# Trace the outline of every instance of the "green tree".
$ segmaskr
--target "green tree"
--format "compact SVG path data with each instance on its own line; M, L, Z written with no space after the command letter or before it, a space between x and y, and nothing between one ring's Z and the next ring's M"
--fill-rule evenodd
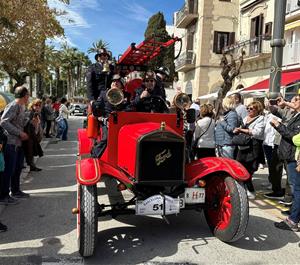
M166 30L166 21L165 21L163 13L159 12L149 18L148 25L144 34L145 38L145 39L149 39L153 38L158 42L165 42L171 39L171 37ZM167 66L170 70L170 78L172 79L174 75L175 71L174 58L174 47L173 45L169 47L162 50L160 54L153 60L149 63L149 67L153 69L154 69L161 66Z
M89 48L87 52L90 53L97 53L98 50L102 48L108 49L109 47L109 43L101 39L99 39L99 40L93 43L91 48Z
M49 8L46 0L33 0L29 1L17 0L12 0L8 1L1 1L0 8L0 67L13 79L18 83L23 83L27 75L42 72L45 68L44 60L40 59L44 57L45 41L47 38L51 38L63 35L64 31L55 17L57 13L56 11ZM69 2L65 0L64 2Z

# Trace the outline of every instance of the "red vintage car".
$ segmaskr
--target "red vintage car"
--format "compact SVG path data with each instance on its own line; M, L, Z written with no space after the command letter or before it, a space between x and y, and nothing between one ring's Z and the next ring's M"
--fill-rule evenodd
M97 119L90 114L87 129L79 129L78 134L80 155L76 165L76 172L78 187L77 208L72 209L77 215L77 223L79 252L84 258L93 255L96 245L98 226L98 217L108 215L132 214L137 215L162 215L166 220L168 215L175 214L183 214L182 209L196 211L203 210L209 227L216 237L225 242L234 242L243 236L247 227L249 212L247 195L243 182L250 177L246 169L238 162L227 158L205 158L186 163L186 146L183 127L185 117L183 108L187 98L186 94L179 94L175 101L175 113L112 112L109 118L108 140L106 150L100 159L88 157L92 144L91 137L98 138L98 132L91 133L93 124L97 123ZM97 183L105 176L117 179L119 190L129 189L133 195L131 200L113 205L107 205L99 204L97 197ZM113 95L107 98L116 106L121 96L122 91L108 91Z

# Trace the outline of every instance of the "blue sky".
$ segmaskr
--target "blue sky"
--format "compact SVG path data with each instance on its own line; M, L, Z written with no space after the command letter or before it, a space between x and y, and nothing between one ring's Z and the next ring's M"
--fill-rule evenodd
M131 42L140 43L144 38L144 32L147 26L148 19L154 14L160 11L164 14L167 24L172 26L173 20L173 13L181 8L184 4L184 0L136 0L132 1L126 0L70 0L70 5L65 5L57 0L48 0L50 7L54 7L60 10L64 10L69 13L65 16L59 18L59 19L65 30L66 41L71 45L86 53L90 46L99 39L107 40L110 49L116 57L125 51ZM71 18L74 22L72 23L68 22ZM90 55L91 59L95 56Z

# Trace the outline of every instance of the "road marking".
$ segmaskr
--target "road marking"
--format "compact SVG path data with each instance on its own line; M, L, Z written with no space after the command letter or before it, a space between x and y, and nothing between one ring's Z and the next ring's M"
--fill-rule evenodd
M58 155L52 154L54 155L45 155L43 156L44 158L49 157L77 157L77 155L75 154L56 154Z
M258 205L260 200L261 201L269 205L274 206L274 208L275 208L281 211L285 211L285 210L289 209L289 207L279 204L279 201L277 200L272 200L264 197L262 192L258 192L256 198L257 199L251 202L254 202L254 204L256 200L256 205L257 203Z

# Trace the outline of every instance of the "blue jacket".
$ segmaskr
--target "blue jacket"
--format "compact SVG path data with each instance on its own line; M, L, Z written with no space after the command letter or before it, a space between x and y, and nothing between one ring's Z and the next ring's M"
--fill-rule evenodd
M221 121L217 123L215 130L215 141L216 145L223 146L228 145L232 145L233 131L235 128L240 126L241 122L241 120L235 110L231 110L224 113L224 120Z

